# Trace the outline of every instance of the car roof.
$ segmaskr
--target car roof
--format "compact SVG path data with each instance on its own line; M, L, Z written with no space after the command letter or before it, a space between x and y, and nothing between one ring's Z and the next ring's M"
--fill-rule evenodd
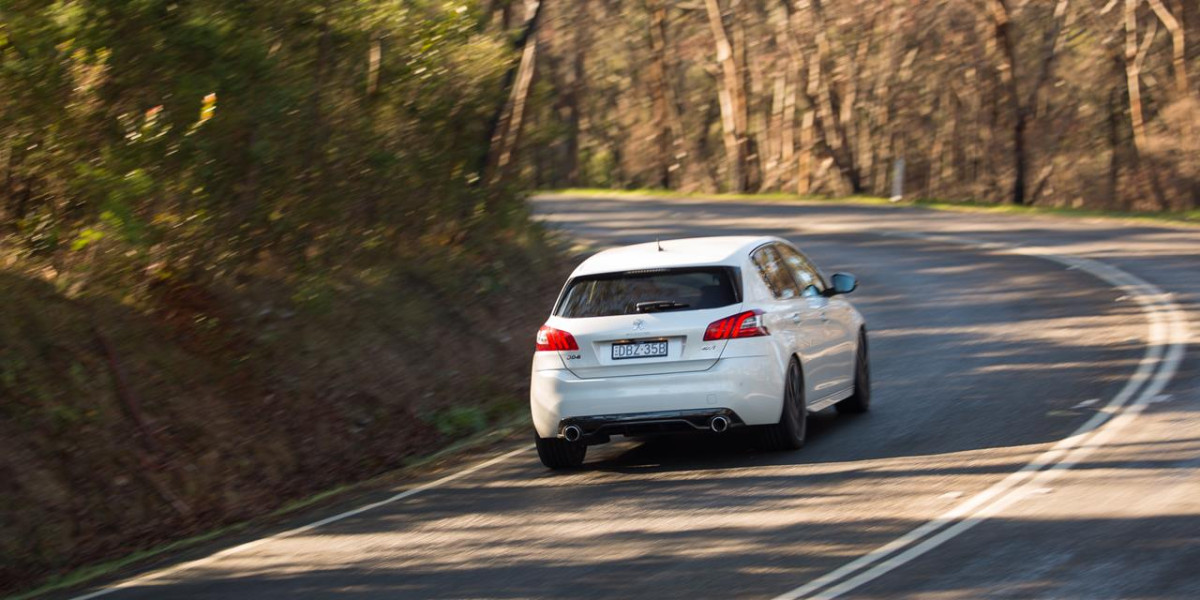
M745 257L754 249L764 244L784 241L774 236L722 236L665 240L614 248L602 251L585 260L573 273L571 277L633 270L698 266L740 266Z

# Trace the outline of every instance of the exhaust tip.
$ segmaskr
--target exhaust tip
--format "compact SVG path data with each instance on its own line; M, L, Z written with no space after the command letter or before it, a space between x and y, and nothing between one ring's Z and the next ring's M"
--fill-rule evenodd
M576 442L580 440L582 436L582 431L580 427L576 425L569 425L563 429L563 438L569 442Z
M715 416L710 421L709 428L715 433L721 433L727 430L730 424L728 419L723 416Z

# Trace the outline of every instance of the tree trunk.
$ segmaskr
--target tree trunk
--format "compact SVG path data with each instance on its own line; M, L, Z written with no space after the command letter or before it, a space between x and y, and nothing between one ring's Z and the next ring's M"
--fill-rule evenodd
M526 20L523 32L515 46L521 50L521 59L515 70L510 70L505 80L511 83L510 93L493 129L484 180L493 185L506 181L511 177L522 129L524 113L536 66L537 50L537 28L542 9L540 0L526 0Z
M780 126L779 189L790 188L791 172L795 154L795 134L797 83L789 77L792 72L789 68L789 76L784 78L788 81L785 86L783 113Z
M844 180L849 183L852 192L859 193L863 192L861 176L858 170L845 126L835 106L840 104L831 86L830 77L824 73L824 64L829 61L831 52L826 30L827 28L820 0L809 0L800 4L806 6L812 28L815 32L816 52L808 61L809 79L807 90L811 103L816 106L824 142L829 149L829 153Z
M784 100L787 86L786 73L778 70L773 77L771 99L768 122L765 128L766 145L759 152L765 156L761 161L763 173L761 189L766 190L775 188L780 180L780 158L782 151L782 143Z
M1120 126L1124 106L1120 100L1121 94L1119 88L1115 86L1110 89L1108 101L1108 139L1110 147L1110 158L1108 170L1107 192L1109 208L1117 208L1120 196L1119 192L1120 160Z
M795 118L794 114L797 109L797 98L800 87L804 81L803 72L805 58L794 33L793 22L796 16L792 11L790 0L782 0L784 15L779 31L781 45L786 49L787 63L787 71L793 78L788 95L790 106L785 105L786 114L784 119L785 127L790 131L784 147L789 156L795 151L796 159L794 180L795 192L799 195L811 194L812 170L812 154L815 137L813 132L815 121L814 109L810 102L803 112L801 119L798 146L798 150L787 150L793 142L789 141L795 136L791 132L795 125ZM784 165L791 164L789 159Z
M1171 35L1173 48L1172 55L1172 62L1176 88L1175 93L1180 100L1189 96L1189 86L1186 68L1186 54L1185 31L1178 20L1166 8L1161 0L1147 0L1155 14Z
M746 162L744 138L745 124L744 101L745 95L742 78L728 37L725 30L718 0L704 0L711 29L715 40L717 59L721 69L721 76L718 86L718 96L720 105L723 139L725 145L729 192L744 192L746 181Z
M373 35L368 47L367 70L366 95L370 97L375 95L378 89L379 76L382 54L381 41L378 35Z
M670 69L667 46L667 10L659 0L647 0L647 8L651 17L649 36L653 60L650 67L651 92L655 122L660 126L657 136L659 141L660 181L664 188L677 189L683 186L682 178L686 173L681 164L688 154L682 150L685 135Z
M329 128L325 122L323 106L323 92L328 86L327 82L332 66L332 56L333 52L330 23L332 10L327 0L323 4L321 21L314 63L314 85L309 98L309 120L308 124L312 137L305 146L302 167L310 184L317 190L326 190L323 179L326 169L321 168L319 172L314 171L328 141ZM248 212L248 207L238 207L237 211L241 216Z
M1172 64L1175 86L1175 101L1181 101L1191 97L1187 73L1185 29L1180 22L1164 5L1162 0L1147 0L1158 19L1170 33L1172 41ZM1192 120L1186 120L1181 126L1180 130L1176 135L1187 143L1194 143L1197 135L1197 124ZM1191 207L1200 206L1200 181L1193 179ZM1166 201L1165 196L1160 203L1166 209ZM1195 153L1184 151L1194 157ZM1157 174L1154 179L1157 183ZM1183 12L1181 7L1181 17Z
M577 3L576 24L574 31L574 43L572 59L572 76L568 86L566 105L568 112L568 127L566 143L566 180L569 185L576 187L581 186L582 176L580 166L580 161L583 115L582 99L585 93L587 49L590 43L590 24L591 17L588 11L588 3Z
M1124 15L1125 45L1125 72L1129 102L1130 118L1135 150L1139 156L1144 153L1147 144L1144 122L1140 83L1140 69L1144 54L1143 48L1139 47L1137 25L1137 8L1141 0L1125 0ZM1155 31L1153 30L1145 39L1152 40Z
M894 134L891 116L895 100L891 92L896 70L895 64L900 48L900 28L904 14L903 4L891 6L892 12L885 39L885 47L877 58L877 69L872 87L873 105L870 111L871 119L869 144L871 154L868 189L875 193L885 193L889 175L889 169L893 162L892 142Z
M748 46L745 25L750 15L743 8L743 0L730 0L731 21L729 29L734 61L740 74L738 84L733 93L735 116L739 123L740 139L744 160L744 175L743 190L753 192L760 190L763 175L762 172L760 138L765 128L761 114L758 110L751 114L749 98L761 96L763 76L758 60L753 63L748 59Z
M797 165L797 182L796 191L798 195L808 195L812 193L813 181L813 153L815 142L815 109L810 106L803 114L800 132L800 150Z
M696 145L697 151L696 162L702 166L706 174L706 181L711 183L710 191L718 191L719 171L714 149L710 143L710 136L701 134ZM715 96L709 95L701 124L701 131L708 132L714 122L720 122L721 116L719 99Z
M1025 134L1028 126L1028 108L1024 103L1019 92L1015 45L1011 28L1011 14L1007 0L990 0L990 4L994 35L1004 64L1001 70L1001 79L1006 88L1015 113L1013 132L1013 160L1014 176L1010 197L1012 203L1016 205L1025 205L1027 159Z
M1042 92L1047 84L1053 83L1058 56L1058 49L1060 45L1069 6L1069 0L1057 0L1054 11L1052 24L1043 37L1043 48L1040 68L1038 76L1030 93L1030 101L1026 104L1033 111L1035 118L1041 117L1045 111L1042 106Z
M951 160L946 158L948 154L952 155L953 151L951 147L956 125L955 117L956 111L952 104L953 91L948 83L942 83L943 88L939 101L937 112L940 113L941 122L937 124L933 143L930 151L929 162L928 196L934 198L942 197L945 190L943 186L950 168Z
M1045 32L1043 38L1041 63L1037 77L1029 94L1029 99L1024 105L1025 112L1030 118L1029 126L1032 132L1027 132L1026 138L1044 141L1037 150L1046 164L1032 191L1026 195L1027 202L1031 204L1037 203L1055 168L1054 160L1059 142L1064 133L1058 128L1052 127L1044 130L1040 126L1043 121L1055 122L1051 116L1051 106L1047 95L1042 92L1053 83L1057 62L1070 0L1057 0L1053 14L1052 24Z
M1135 162L1141 184L1149 188L1150 195L1154 197L1159 209L1164 209L1167 205L1164 193L1159 182L1156 167L1146 160L1147 143L1140 84L1140 72L1147 53L1157 34L1157 21L1151 21L1150 30L1139 45L1137 38L1137 9L1141 0L1125 0L1124 15L1125 43L1125 61L1131 124L1133 133Z

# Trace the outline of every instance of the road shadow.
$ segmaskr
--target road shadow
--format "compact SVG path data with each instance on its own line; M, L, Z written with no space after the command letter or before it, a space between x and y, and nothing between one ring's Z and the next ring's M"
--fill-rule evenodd
M1085 274L1030 257L985 255L955 246L870 235L876 224L863 208L720 203L719 210L698 203L646 200L632 216L628 201L588 200L585 206L569 200L538 201L539 211L569 210L570 231L613 244L735 232L770 234L793 239L827 271L853 271L864 285L851 299L866 316L872 333L875 397L872 413L847 417L828 410L810 416L808 446L797 452L764 452L743 435L669 437L593 448L584 469L546 472L528 452L465 479L199 570L124 590L116 597L263 598L314 596L434 598L491 597L769 597L800 585L910 531L955 503L937 498L948 489L974 492L1027 465L1029 460L1094 416L1123 387L1144 353L1145 316L1121 293ZM1196 582L1158 575L1185 573L1200 560L1200 538L1191 515L1098 518L992 519L927 563L917 562L899 586L863 589L865 597L888 597L918 589L932 597L1027 597L1032 595L1200 597ZM1109 444L1121 460L1089 459L1071 469L1122 478L1141 472L1186 472L1200 453L1200 439L1165 442ZM1120 580L1079 576L1079 572L1104 571L1108 554L1128 551ZM805 216L859 227L839 232L804 231ZM1022 232L1054 248L1056 230ZM972 232L972 237L1001 240L1006 232L1000 227ZM1052 565L1045 570L1020 569L1033 554ZM922 211L921 220L950 222L953 215ZM1149 410L1187 410L1164 403ZM1136 235L1160 235L1147 227Z
M249 564L236 571L205 569L199 578L166 579L120 590L114 598L414 598L738 598L769 597L801 585L839 566L845 559L829 548L879 545L921 524L917 521L871 518L853 521L807 522L767 528L750 524L671 531L651 526L634 526L553 540L522 536L489 545L463 530L428 561L401 561L376 555L336 564L314 564L297 558L268 560L259 571ZM956 539L928 560L916 562L887 580L860 589L857 597L878 598L924 594L955 598L1101 597L1190 598L1200 593L1200 580L1180 576L1200 559L1200 534L1188 516L1150 516L1122 518L1064 518L1051 521L997 517L974 530L974 543ZM1078 577L1079 572L1105 568L1117 552L1133 556L1120 577ZM1017 540L1039 540L1038 568L1030 568L1029 544ZM1136 542L1145 531L1159 532L1152 541ZM433 551L417 542L418 550ZM736 549L726 542L737 539Z

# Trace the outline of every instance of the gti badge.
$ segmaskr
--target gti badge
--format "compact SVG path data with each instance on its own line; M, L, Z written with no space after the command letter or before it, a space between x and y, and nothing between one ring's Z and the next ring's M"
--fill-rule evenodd
M645 325L645 321L642 319L637 319L632 323L634 331L639 331L644 330Z

